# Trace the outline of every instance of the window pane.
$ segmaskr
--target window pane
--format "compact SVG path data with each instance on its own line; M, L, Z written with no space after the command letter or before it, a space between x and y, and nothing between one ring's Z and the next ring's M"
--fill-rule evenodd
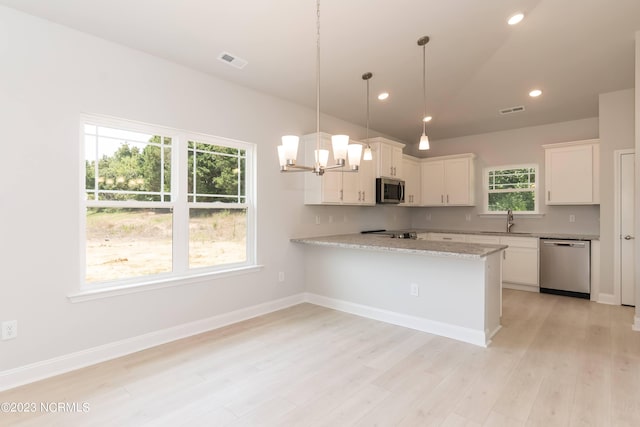
M170 138L118 129L87 125L84 130L94 132L97 136L90 133L85 134L85 165L87 179L85 185L87 190L96 190L98 200L129 200L150 201L161 200L164 193L170 192L170 180L171 174L170 165L171 159Z
M188 172L188 188L189 200L193 202L221 202L238 203L241 195L245 194L246 154L245 150L215 145L201 142L189 141Z
M86 215L86 283L94 283L172 272L172 212L167 209L134 209L88 208Z
M190 209L189 218L189 268L218 266L228 264L245 262L247 258L246 237L247 226L246 221L247 213L246 209Z
M522 192L493 193L489 193L489 205L488 207L489 211L506 211L510 209L514 211L534 211L535 206L534 191L526 192L521 191Z

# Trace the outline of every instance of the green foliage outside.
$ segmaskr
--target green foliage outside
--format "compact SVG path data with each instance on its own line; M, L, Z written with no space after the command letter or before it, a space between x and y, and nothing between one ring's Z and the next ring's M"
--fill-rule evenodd
M98 176L96 180L96 160L85 160L86 178L86 189L90 198L94 198L93 190L97 187L99 200L169 201L171 188L171 139L154 136L142 149L123 142L113 154L98 159ZM230 202L235 203L244 202L246 160L244 150L189 141L188 153L188 183L189 201L206 202Z
M514 211L533 211L535 208L535 194L533 190L535 187L535 168L519 168L517 169L509 169L490 171L488 176L489 180L489 211L506 211L510 209Z
M533 192L511 192L507 193L489 193L489 211L506 211L510 209L514 211L533 211L535 207L534 194Z

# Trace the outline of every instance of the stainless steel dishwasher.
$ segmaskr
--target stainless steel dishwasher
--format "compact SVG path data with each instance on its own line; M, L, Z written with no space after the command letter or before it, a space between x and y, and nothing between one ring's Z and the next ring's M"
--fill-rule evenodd
M590 299L590 241L541 239L540 256L540 292Z

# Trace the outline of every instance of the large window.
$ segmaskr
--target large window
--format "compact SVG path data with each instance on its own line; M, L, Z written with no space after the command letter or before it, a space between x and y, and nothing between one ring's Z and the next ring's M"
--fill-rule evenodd
M146 282L174 277L179 278L192 275L231 269L255 264L255 238L253 194L253 144L204 135L196 135L172 129L92 116L84 116L82 126L84 145L85 272L83 281L87 287Z
M515 212L526 213L537 213L538 209L537 192L537 165L517 165L505 167L494 167L485 169L485 187L486 191L485 202L485 209L487 213L504 213L510 209Z

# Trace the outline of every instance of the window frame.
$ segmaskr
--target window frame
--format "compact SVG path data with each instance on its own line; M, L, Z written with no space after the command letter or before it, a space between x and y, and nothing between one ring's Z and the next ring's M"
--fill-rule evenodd
M502 191L490 190L489 185L489 173L499 171L515 169L534 169L535 176L533 192L534 194L534 211L513 211L513 215L539 215L539 179L540 169L538 164L528 163L526 164L517 164L493 166L484 168L483 173L483 215L505 215L508 211L493 211L489 210L489 194L494 193L519 192L526 192L533 191L530 189L514 189L511 191L500 190Z
M80 114L80 166L79 170L80 200L80 258L79 285L74 293L68 296L73 302L81 301L97 297L115 295L200 281L205 278L224 277L244 272L254 271L261 268L257 261L256 170L257 147L255 143L245 142L222 137L181 130L159 125L152 125L129 120L92 114ZM172 271L164 273L100 282L86 283L86 210L91 207L142 208L168 208L173 210L172 221ZM170 201L136 201L88 200L85 177L85 125L93 125L164 136L172 138L171 147L171 178ZM188 202L188 140L245 150L245 203L204 202ZM230 209L246 209L246 261L203 267L189 268L189 212L191 208Z

